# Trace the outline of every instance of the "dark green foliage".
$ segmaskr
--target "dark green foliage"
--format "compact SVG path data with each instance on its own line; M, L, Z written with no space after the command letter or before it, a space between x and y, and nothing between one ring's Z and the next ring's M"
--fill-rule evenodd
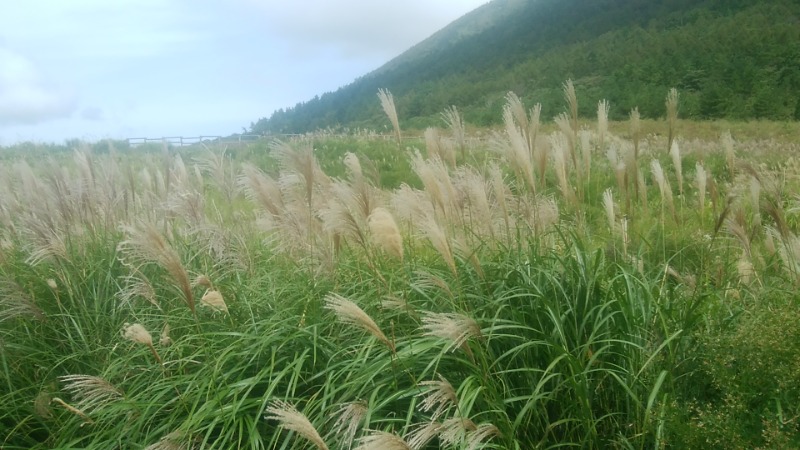
M549 118L561 112L561 83L572 77L579 92L581 116L594 117L597 101L605 97L611 101L610 119L621 120L637 105L644 117L662 117L666 92L673 86L681 91L681 118L788 119L800 117L800 28L797 24L800 5L790 0L776 0L756 2L712 0L699 1L683 0L549 0L522 2L496 0L457 21L384 66L346 86L290 108L280 110L252 125L253 133L293 133L338 126L380 128L385 125L375 96L379 88L387 88L393 92L402 127L423 128L437 122L439 113L451 104L459 107L468 123L480 126L498 124L505 91L514 90L527 104L543 103L542 118Z

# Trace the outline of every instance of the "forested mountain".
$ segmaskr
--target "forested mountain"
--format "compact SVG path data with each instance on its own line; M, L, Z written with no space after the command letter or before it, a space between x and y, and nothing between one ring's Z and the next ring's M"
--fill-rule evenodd
M376 94L380 87L392 91L402 127L422 127L439 123L439 113L452 104L458 106L469 124L481 126L498 123L506 92L515 91L528 105L541 101L543 119L563 111L562 84L569 78L575 82L582 116L594 115L598 99L609 99L612 119L626 117L631 108L638 106L644 118L664 115L664 98L670 87L677 87L681 95L680 116L686 118L708 118L800 120L800 1L788 0L494 0L454 22L380 68L343 87L287 109L281 109L251 125L253 132L291 133L330 127L380 127L385 123Z

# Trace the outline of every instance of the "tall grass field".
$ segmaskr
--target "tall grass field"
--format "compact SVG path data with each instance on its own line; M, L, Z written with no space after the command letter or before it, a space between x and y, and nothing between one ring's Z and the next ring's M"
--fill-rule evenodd
M679 92L667 93L663 120L645 120L633 109L629 121L608 123L608 102L599 102L596 118L578 117L576 89L566 82L564 112L551 121L541 118L541 105L526 105L514 94L507 95L503 127L491 130L470 129L454 106L442 113L442 127L413 133L402 128L389 90L378 93L392 135L355 132L345 137L322 133L237 147L137 148L3 149L0 176L0 449L359 449L767 449L800 448L800 143L790 135L750 133L679 120Z

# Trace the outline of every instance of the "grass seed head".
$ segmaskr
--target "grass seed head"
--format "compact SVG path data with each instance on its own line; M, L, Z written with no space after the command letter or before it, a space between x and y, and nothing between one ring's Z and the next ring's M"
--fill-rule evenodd
M124 323L123 336L127 339L132 341L136 343L143 344L148 346L152 346L153 344L152 336L150 334L142 325L137 323L133 324Z
M413 450L405 440L394 434L382 431L374 431L373 433L359 439L359 446L354 450Z
M284 401L277 400L272 402L266 410L267 414L265 419L278 421L281 427L288 430L294 431L313 444L320 450L328 450L327 446L317 431L306 416L300 412L292 405Z
M362 401L347 403L341 406L337 412L338 416L333 426L336 433L343 433L343 437L342 442L346 448L350 448L353 442L361 422L366 416L368 412L368 405Z
M72 375L62 376L58 379L65 385L64 389L72 395L77 402L75 406L84 411L90 413L95 410L122 399L123 395L122 391L103 378L95 376L77 374L79 375Z
M346 324L353 325L366 331L385 344L394 352L394 345L386 336L373 319L356 304L338 294L332 293L327 296L325 300L325 308L333 311L338 320Z
M378 207L373 210L369 217L368 222L370 232L373 242L385 251L402 261L403 259L403 239L398 227L393 217L389 211L384 208Z
M217 290L207 290L201 299L201 305L211 308L213 311L218 312L228 313L228 308L226 303L221 293Z
M425 336L430 336L439 338L451 342L448 346L448 351L453 351L457 348L461 347L465 347L466 342L471 338L480 337L481 333L480 327L473 319L461 314L451 313L436 313L428 312L423 315L422 320L423 324L422 328Z
M457 404L457 398L455 390L451 384L439 373L439 381L424 381L418 384L426 388L425 392L418 394L418 396L422 396L423 398L420 404L420 409L425 412L433 410L432 415L432 420L435 421L449 408Z

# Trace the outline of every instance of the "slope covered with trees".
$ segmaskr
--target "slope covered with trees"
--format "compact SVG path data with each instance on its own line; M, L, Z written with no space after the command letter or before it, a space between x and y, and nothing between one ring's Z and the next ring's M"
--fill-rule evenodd
M560 113L563 81L573 78L581 100L581 114L592 115L600 98L611 100L610 118L622 118L637 105L645 118L663 116L665 93L673 86L681 92L681 117L701 119L710 118L800 120L800 3L790 0L659 0L495 0L461 18L377 70L338 90L275 112L251 125L252 132L301 132L330 127L372 127L384 125L375 95L379 88L388 88L393 94L404 127L423 127L438 121L439 113L450 105L458 105L471 125L491 125L499 119L505 93L512 89L527 103L542 102L544 118Z

